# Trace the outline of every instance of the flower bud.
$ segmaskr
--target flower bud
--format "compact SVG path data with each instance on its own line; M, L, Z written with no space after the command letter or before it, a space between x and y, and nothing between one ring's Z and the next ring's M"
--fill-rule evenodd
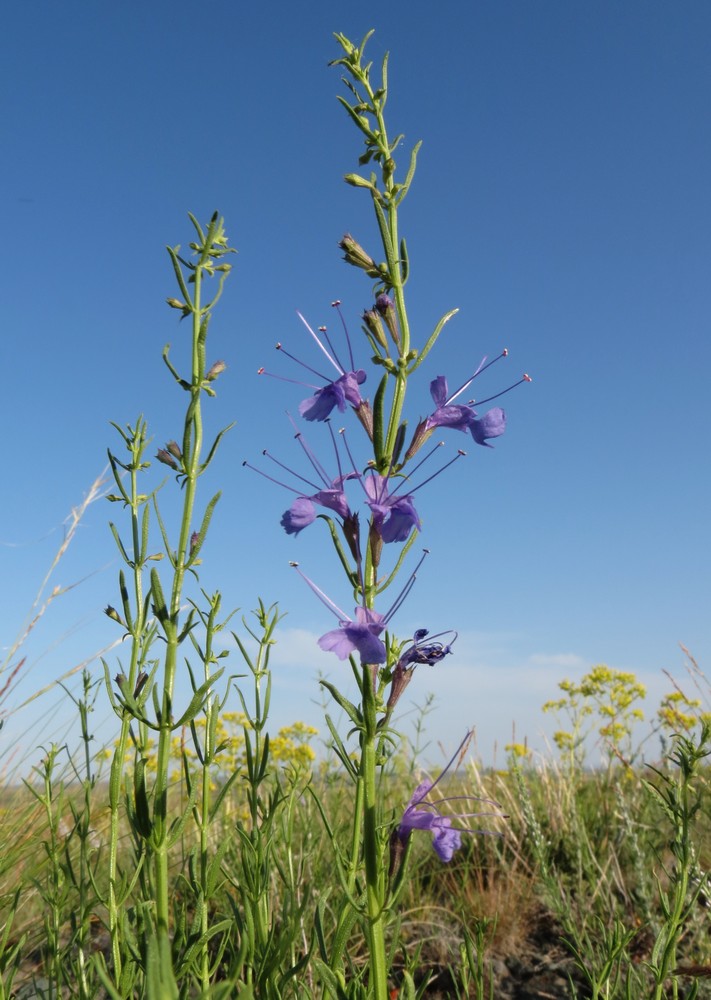
M388 347L385 331L380 313L374 309L368 309L363 314L362 319L368 331L382 348L387 351Z
M376 300L375 307L378 312L384 319L390 333L396 346L400 347L400 336L396 312L394 304L387 294L381 293Z
M182 459L182 452L179 446L176 441L171 441L166 444L166 449L176 460L181 461Z
M182 312L182 318L184 318L192 312L191 306L175 298L170 297L165 300L169 306Z
M368 400L363 400L358 406L354 408L355 415L363 427L372 443L374 434L373 427L373 413L372 408Z
M402 865L402 860L407 842L412 834L408 831L405 837L401 837L397 826L392 831L390 838L389 877L392 881L399 873Z
M145 671L140 671L136 679L136 682L134 690L134 698L137 698L148 680L149 676Z
M367 188L373 190L373 183L367 180L361 176L354 173L350 173L345 175L344 176L344 181L350 185L356 187Z
M155 456L161 463L165 464L174 470L179 472L179 468L170 453L164 449L159 449Z
M424 419L417 424L413 437L405 455L403 464L409 462L426 441L431 437L434 432L435 427L428 427L428 420Z
M221 373L225 371L227 366L225 362L221 360L217 360L210 368L206 375L206 381L210 382L215 380Z
M350 234L346 233L339 242L339 247L344 251L345 259L348 263L370 272L376 268L375 261L364 249Z
M111 605L107 605L103 612L111 619L122 625L125 629L125 624L123 620L115 609Z
M411 680L414 669L413 667L405 668L399 660L393 672L391 683L389 696L386 707L388 715L393 711L399 699Z

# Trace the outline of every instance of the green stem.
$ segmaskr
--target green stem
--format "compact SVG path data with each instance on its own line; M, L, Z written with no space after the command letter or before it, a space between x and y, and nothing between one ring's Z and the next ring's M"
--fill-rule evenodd
M192 377L190 389L191 397L185 421L184 446L186 469L183 506L178 548L176 554L168 620L165 626L167 644L164 665L163 690L157 752L157 766L154 828L155 845L156 919L159 933L168 933L169 923L168 831L168 798L170 753L173 721L172 708L179 637L179 617L200 464L202 441L202 420L200 398L204 376L204 341L208 319L202 315L201 302L202 271L211 235L208 231L205 247L194 271L192 310Z
M388 983L384 931L384 872L378 820L378 801L376 791L376 745L378 737L375 699L369 665L363 665L363 702L365 726L363 737L360 773L363 789L363 844L365 868L370 978L370 996L375 1000L388 1000Z
M139 511L146 499L140 495L138 485L138 474L141 470L143 454L146 445L145 426L144 420L140 417L127 442L131 450L130 477L130 498L133 559L132 559L134 610L131 632L130 660L127 686L130 691L134 690L143 653L146 623L144 611L143 575L145 554L142 550ZM120 802L123 773L128 742L130 722L129 715L123 714L119 735L112 762L109 786L110 814L108 891L107 907L115 982L119 982L122 970L122 956L120 944L120 931L119 902L116 891L118 872L118 848L120 833Z

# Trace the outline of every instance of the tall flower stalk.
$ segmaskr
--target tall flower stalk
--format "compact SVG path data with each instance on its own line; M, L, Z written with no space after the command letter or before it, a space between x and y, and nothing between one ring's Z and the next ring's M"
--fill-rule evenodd
M413 639L401 643L390 630L390 623L413 588L424 554L384 612L381 598L404 568L421 528L418 490L466 453L459 448L439 466L432 465L442 443L423 448L437 430L470 433L475 444L491 447L487 442L505 432L505 412L498 406L481 415L462 397L473 381L506 355L506 350L487 364L485 358L451 395L443 374L430 383L434 411L409 433L404 413L409 378L429 355L444 327L458 310L445 313L421 348L413 347L405 297L410 263L405 239L400 235L399 210L413 180L420 143L411 150L404 178L398 175L395 158L403 136L389 137L384 115L388 91L386 54L379 83L374 81L363 53L371 31L358 47L341 34L335 36L343 54L331 64L340 68L349 95L338 99L363 138L365 147L358 164L375 168L368 174L348 173L345 182L369 194L381 240L378 254L372 254L349 232L339 242L347 263L363 271L372 283L372 306L362 314L362 328L379 378L371 402L367 395L367 372L359 363L339 302L332 303L346 338L345 350L325 325L315 330L301 317L321 363L325 358L336 377L321 373L319 362L302 361L280 342L276 349L307 372L313 394L299 403L299 415L311 424L326 423L335 455L336 475L327 470L299 430L296 437L308 462L307 476L289 468L279 457L264 454L282 470L276 475L261 473L298 495L280 521L286 533L297 535L317 520L325 521L356 606L352 617L316 584L303 576L316 595L338 620L338 626L322 636L318 645L351 663L360 698L356 705L333 684L322 682L352 723L360 743L357 757L348 751L331 720L327 717L335 751L356 787L349 858L336 852L345 899L330 952L325 945L325 935L317 932L321 946L320 973L331 996L343 990L347 939L355 922L361 923L369 951L368 996L381 1000L388 997L388 963L385 932L405 875L403 844L396 867L392 864L390 827L382 805L382 770L399 737L389 728L394 709L417 664L438 662L452 650L451 645L427 640L427 628L418 629ZM351 409L368 438L368 456L363 463L345 430L335 432L329 421ZM367 510L363 519L351 497L354 493ZM384 558L395 551L394 566L383 570Z
M123 569L119 575L120 608L106 607L106 615L121 626L130 642L129 662L112 681L108 665L104 663L108 692L121 725L111 768L109 788L111 815L107 905L111 938L114 980L123 996L134 988L141 971L135 959L138 949L128 946L126 908L137 879L153 902L141 911L136 927L148 967L160 955L167 975L170 970L170 915L169 852L191 816L201 816L202 880L195 883L202 946L198 974L204 989L209 985L207 907L204 895L207 823L209 816L209 766L213 763L214 748L209 741L214 713L219 710L212 691L223 670L214 670L213 636L225 624L217 622L220 594L207 598L210 608L204 613L191 601L185 613L187 575L195 572L219 493L209 501L195 526L198 481L212 460L224 430L219 432L206 454L203 431L202 396L215 396L214 383L226 366L220 360L208 366L206 344L210 318L232 266L225 260L234 250L229 246L222 221L216 213L204 228L190 215L197 237L190 245L192 259L182 256L179 247L167 247L181 297L167 299L168 305L190 320L189 373L183 378L169 359L169 344L162 355L171 376L188 397L180 443L173 440L157 451L157 460L174 472L182 492L176 545L171 541L154 492L143 491L141 477L149 467L147 425L142 417L125 429L114 424L129 454L128 462L109 452L116 491L107 498L130 510L130 543L125 545L116 526L110 525L120 554L130 572L130 584ZM174 734L192 723L200 712L206 717L208 736L203 753L202 789L193 784L188 802L177 820L171 818L168 799ZM193 694L186 709L179 715L174 704L179 648L188 637L195 644L194 628L200 621L204 628L203 679L193 682ZM121 873L118 860L120 805L124 794L135 847L135 871L129 876ZM156 513L164 551L150 551L150 513ZM150 733L156 741L156 770L151 783L146 766ZM135 748L135 765L131 774L124 773L129 740ZM205 301L204 284L208 278L218 279L212 299ZM165 558L169 568L161 574L155 564ZM160 656L156 639L161 638Z

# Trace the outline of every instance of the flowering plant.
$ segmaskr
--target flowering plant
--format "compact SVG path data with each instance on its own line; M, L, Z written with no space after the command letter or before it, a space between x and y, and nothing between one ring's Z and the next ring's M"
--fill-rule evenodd
M327 718L335 751L356 785L351 858L336 853L345 896L332 953L322 953L324 980L336 991L343 973L342 952L354 918L362 923L370 954L369 994L379 999L387 996L387 968L384 929L403 874L389 884L389 835L375 778L399 737L390 727L393 712L417 665L438 663L451 653L456 633L440 633L428 639L428 629L419 628L411 640L399 641L389 626L412 589L427 553L426 549L385 611L380 598L404 568L409 553L423 526L419 508L421 488L466 454L460 447L434 470L427 464L445 443L439 442L422 451L436 431L469 433L476 444L485 447L506 431L506 412L498 405L482 412L481 407L529 378L528 374L477 403L462 398L474 381L509 354L505 349L489 362L485 357L456 390L450 393L447 377L438 373L429 383L433 409L409 434L404 412L409 377L424 363L456 309L444 314L423 346L414 346L404 298L410 268L406 242L399 232L398 212L413 180L420 143L412 149L405 177L399 180L394 157L403 137L389 138L383 115L387 96L387 55L383 63L381 83L375 85L362 55L371 31L358 47L341 34L335 35L343 54L331 64L341 68L348 96L338 98L365 141L360 166L373 165L371 174L348 173L345 182L369 193L385 258L380 264L349 232L339 241L346 263L363 271L372 283L372 304L361 316L362 330L378 380L372 390L366 363L351 339L339 300L332 303L344 336L342 345L324 325L314 330L303 316L299 316L328 373L277 343L277 350L308 373L308 395L298 401L298 415L311 424L324 424L333 465L328 470L292 419L296 438L310 468L305 476L265 451L265 457L283 471L278 476L244 463L297 495L280 519L283 530L296 536L320 519L325 522L356 606L352 617L293 563L315 595L337 619L339 625L320 636L319 647L349 661L358 686L357 704L328 681L321 681L351 721L360 746L357 755L347 749L331 720ZM415 828L433 832L435 851L446 862L461 842L461 833L428 797L439 780L419 785L392 836L404 846ZM334 430L331 420L351 411L364 432L368 455L360 460L345 429ZM297 382L290 377L261 368L258 373ZM388 554L394 553L390 568L383 569Z

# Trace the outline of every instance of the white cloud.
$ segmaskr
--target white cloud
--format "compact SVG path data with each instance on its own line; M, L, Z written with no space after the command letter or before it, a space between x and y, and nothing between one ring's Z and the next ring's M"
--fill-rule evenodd
M304 629L283 627L276 630L274 637L276 641L270 652L270 665L277 667L298 668L311 677L319 671L325 672L332 669L337 661L334 656L321 650L318 646L318 634L309 630Z

